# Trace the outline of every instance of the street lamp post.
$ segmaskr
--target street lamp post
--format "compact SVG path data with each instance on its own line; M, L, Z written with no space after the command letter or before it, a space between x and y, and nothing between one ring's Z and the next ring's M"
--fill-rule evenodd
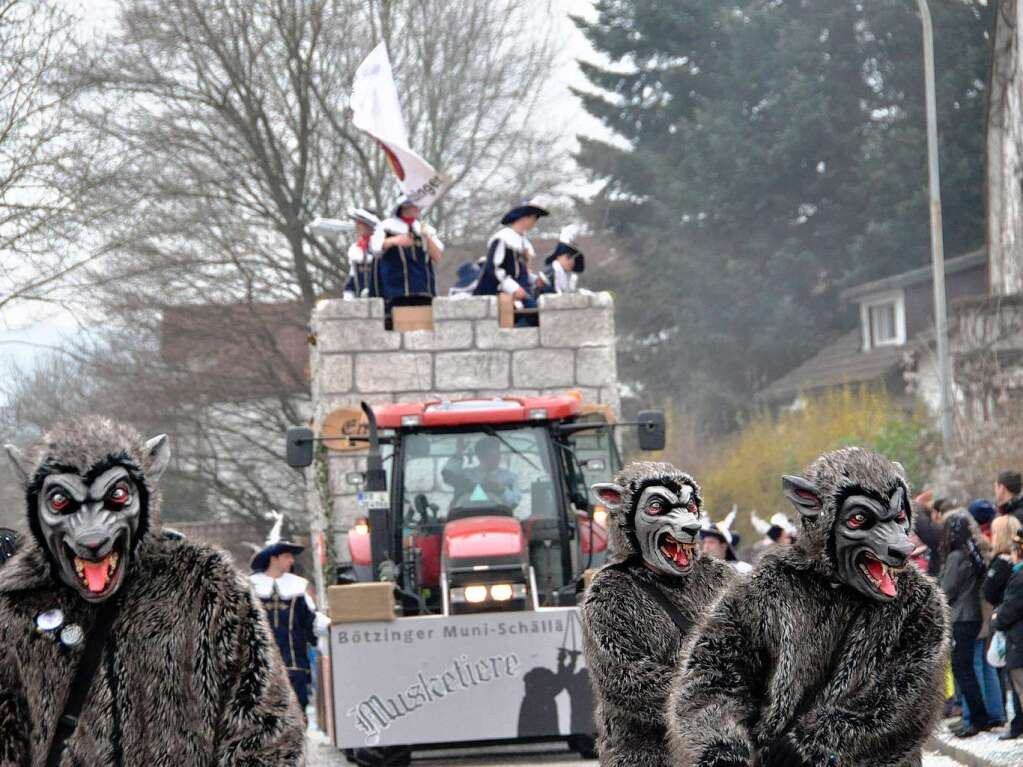
M925 73L930 212L933 285L938 371L940 386L940 409L942 438L946 451L950 446L954 431L950 362L949 355L941 205L936 103L933 24L927 0L917 0L923 27L923 44Z

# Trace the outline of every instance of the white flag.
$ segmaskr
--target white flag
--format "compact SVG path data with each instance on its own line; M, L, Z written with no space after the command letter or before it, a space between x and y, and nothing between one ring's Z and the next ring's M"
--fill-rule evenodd
M442 175L409 148L406 128L402 116L396 87L385 43L380 43L367 57L356 71L350 103L355 126L372 136L382 148L404 194L424 210L432 204L447 184Z

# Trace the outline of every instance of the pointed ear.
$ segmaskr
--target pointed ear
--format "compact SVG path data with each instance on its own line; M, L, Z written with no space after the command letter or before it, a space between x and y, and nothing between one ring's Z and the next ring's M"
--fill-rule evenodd
M149 465L146 471L146 475L149 480L154 482L159 479L169 462L170 458L170 451L169 440L166 434L160 434L146 442L146 452L149 459Z
M815 485L811 482L802 477L793 475L782 475L783 492L802 517L811 519L816 518L822 509L822 501Z
M613 483L597 483L591 486L591 492L594 498L609 510L616 510L620 508L623 502L624 490L621 486Z
M29 481L28 466L28 462L23 453L14 444L5 444L4 447L15 473L22 484L27 485Z

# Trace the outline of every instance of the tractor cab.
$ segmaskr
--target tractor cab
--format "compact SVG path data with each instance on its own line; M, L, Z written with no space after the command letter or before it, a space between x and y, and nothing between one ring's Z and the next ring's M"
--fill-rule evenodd
M604 563L607 541L607 513L589 502L588 486L609 479L622 465L613 434L614 418L606 408L583 405L575 395L528 398L510 397L388 405L373 408L389 489L387 547L406 615L520 610L575 603L583 571ZM348 533L351 558L361 579L373 579L373 528L364 518Z

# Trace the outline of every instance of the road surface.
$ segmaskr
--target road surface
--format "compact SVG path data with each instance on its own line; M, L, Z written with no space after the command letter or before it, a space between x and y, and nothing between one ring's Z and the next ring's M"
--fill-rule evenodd
M413 761L413 767L438 767L445 764L454 767L520 767L524 765L543 765L547 767L596 767L596 760L583 760L565 750L561 750L555 745L492 748L474 753L463 751L429 751L417 752ZM311 732L309 738L309 767L345 767L349 764L340 753L331 746L321 732ZM929 753L924 758L923 767L966 767L960 763L940 755Z

